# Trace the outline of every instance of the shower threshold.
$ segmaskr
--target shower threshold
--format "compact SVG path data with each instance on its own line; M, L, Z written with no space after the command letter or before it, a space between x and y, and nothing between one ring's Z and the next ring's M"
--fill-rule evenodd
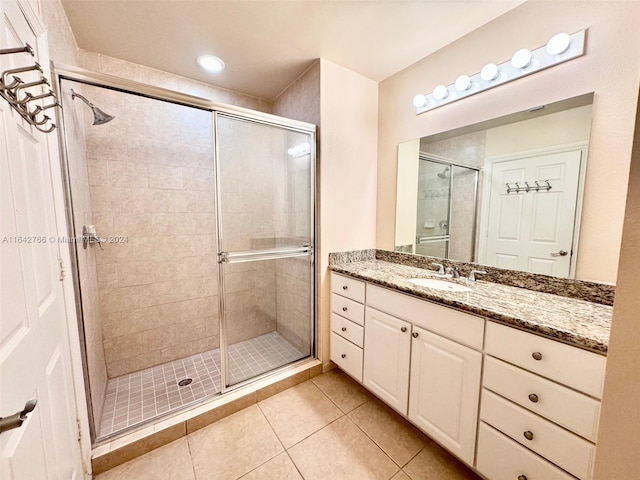
M220 352L218 348L128 374L108 380L104 406L98 430L98 440L152 419L214 395L220 392ZM237 343L229 346L229 372L232 379L245 380L262 374L307 356L299 351L277 332L270 333Z

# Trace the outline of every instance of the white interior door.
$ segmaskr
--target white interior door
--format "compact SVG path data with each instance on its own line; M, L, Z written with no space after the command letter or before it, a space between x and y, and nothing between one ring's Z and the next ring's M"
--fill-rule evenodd
M0 416L7 417L22 410L29 399L37 399L37 406L21 427L0 433L0 476L3 480L80 479L83 475L71 368L66 315L62 284L60 280L58 232L55 217L51 166L58 159L50 159L45 136L23 121L4 99L0 99L0 376ZM15 1L3 0L0 4L2 23L0 30L0 48L18 47L28 43L35 49L39 42ZM46 51L34 58L26 54L0 55L0 71L30 65L36 60L46 67L48 60Z
M489 192L489 212L486 227L486 247L484 252L480 252L481 263L498 267L556 276L570 276L573 239L582 150L574 150L494 163ZM547 179L552 187L549 191L544 189L507 193L506 184L525 186L526 181L532 188L536 179L542 187Z

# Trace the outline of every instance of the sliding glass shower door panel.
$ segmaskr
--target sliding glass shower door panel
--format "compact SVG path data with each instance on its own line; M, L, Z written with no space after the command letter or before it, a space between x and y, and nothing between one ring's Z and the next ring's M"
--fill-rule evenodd
M219 250L221 297L221 333L227 387L310 355L313 314L313 208L314 139L312 134L269 124L255 122L218 113L216 117Z

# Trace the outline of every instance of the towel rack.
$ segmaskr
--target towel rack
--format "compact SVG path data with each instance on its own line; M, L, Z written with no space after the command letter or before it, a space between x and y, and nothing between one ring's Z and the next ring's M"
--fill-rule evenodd
M56 127L51 118L44 112L60 105L54 93L50 88L47 92L41 93L44 87L50 87L50 82L43 74L43 68L35 61L35 64L6 70L0 74L0 96L5 99L14 110L26 121L40 131L46 133L52 132ZM33 49L28 43L23 47L0 49L0 55L22 54L27 53L34 57L35 53ZM38 80L26 82L16 74L25 74L32 77L34 72L39 76ZM28 89L37 89L37 95Z
M511 186L510 182L506 183L507 190L507 194L514 192L516 193L523 192L527 193L531 191L539 192L540 191L548 191L552 189L552 187L548 180L543 180L547 185L540 185L539 181L534 181L534 186L529 185L529 183L525 181L523 187L519 182L515 182L515 187Z

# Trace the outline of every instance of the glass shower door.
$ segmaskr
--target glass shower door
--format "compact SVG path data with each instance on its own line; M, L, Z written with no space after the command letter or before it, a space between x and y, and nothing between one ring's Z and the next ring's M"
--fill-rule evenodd
M312 342L314 302L313 257L314 134L307 132L216 113L217 157L218 243L221 325L221 351L227 387L312 355Z

